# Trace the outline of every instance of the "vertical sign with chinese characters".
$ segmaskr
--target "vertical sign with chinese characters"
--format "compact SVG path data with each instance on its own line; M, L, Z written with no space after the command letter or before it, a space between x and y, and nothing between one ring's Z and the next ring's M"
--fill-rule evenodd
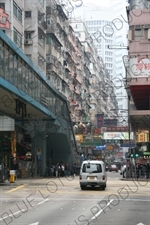
M9 15L5 12L3 8L0 7L0 29L10 29L10 23L8 19Z
M104 118L104 114L97 114L96 119L97 117L97 128L101 128L103 125Z

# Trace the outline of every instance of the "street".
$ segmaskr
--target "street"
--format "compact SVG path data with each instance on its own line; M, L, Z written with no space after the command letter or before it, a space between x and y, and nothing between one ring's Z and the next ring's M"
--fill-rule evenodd
M0 186L1 192L1 210L0 225L9 225L7 224L16 225L46 225L50 224L57 225L100 225L98 224L107 225L150 225L150 217L149 213L150 209L150 184L146 181L131 181L121 180L120 174L115 172L107 172L108 179L106 191L103 191L98 189L92 190L93 189L80 190L78 179L78 177L72 178L55 178L37 179L17 181L13 184L2 186Z

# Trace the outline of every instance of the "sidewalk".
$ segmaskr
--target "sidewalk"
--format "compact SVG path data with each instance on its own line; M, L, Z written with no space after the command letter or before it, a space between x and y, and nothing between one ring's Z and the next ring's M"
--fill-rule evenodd
M68 183L69 181L69 183L79 179L79 176L75 176L77 177L62 177L58 178L54 177L44 177L28 178L24 179L20 178L17 178L14 183L10 183L7 179L4 183L0 183L0 186L10 186L14 187L23 185L27 184L25 185L44 185L50 181L58 182L61 183L62 181L66 183L66 182Z
M137 181L150 182L150 177L149 179L143 178L138 178L140 179L134 178L121 178L121 180L126 181Z

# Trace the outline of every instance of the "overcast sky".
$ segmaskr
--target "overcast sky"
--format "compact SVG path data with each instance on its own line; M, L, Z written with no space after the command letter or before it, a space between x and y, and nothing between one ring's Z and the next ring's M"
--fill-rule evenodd
M110 0L82 0L84 4L85 3L91 3L104 6L109 6L109 4Z

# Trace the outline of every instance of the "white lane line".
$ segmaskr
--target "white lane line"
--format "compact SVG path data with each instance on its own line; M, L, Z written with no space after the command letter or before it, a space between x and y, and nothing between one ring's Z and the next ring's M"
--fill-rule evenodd
M9 217L10 217L19 213L21 213L21 211L18 211L12 214L9 214L9 215L2 218L0 218L0 222L1 221L8 218ZM3 214L2 213L2 215L3 215Z
M20 211L14 212L13 214L9 214L6 216L2 218L0 218L0 221L7 219L7 218L15 215L22 212L22 211L26 211L27 210L22 210ZM38 203L36 206L40 205L49 200L50 199L47 199L43 200L43 201Z
M96 219L103 211L105 209L110 205L113 200L114 199L110 200L110 201L105 207L95 214L96 215L92 217L91 220L92 221Z
M46 199L44 200L43 201L38 203L37 205L40 205L44 203L50 199Z

